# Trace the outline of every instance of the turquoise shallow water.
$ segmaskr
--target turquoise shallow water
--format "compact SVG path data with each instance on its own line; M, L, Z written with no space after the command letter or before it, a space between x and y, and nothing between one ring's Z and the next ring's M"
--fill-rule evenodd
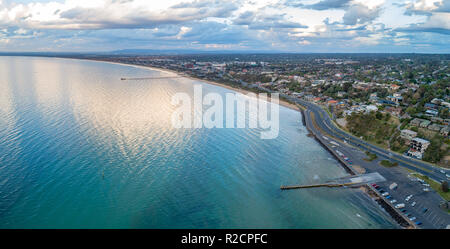
M356 189L316 189L280 192L279 185L309 183L315 178L323 180L346 175L344 171L330 155L311 138L306 136L306 128L301 126L301 113L280 107L280 135L275 140L261 140L257 129L172 129L169 117L175 108L169 102L175 92L193 92L193 83L202 84L204 93L215 92L223 95L231 90L183 78L152 80L120 81L120 77L143 77L165 75L161 72L128 66L97 62L49 58L0 57L0 228L395 228L395 224L371 199Z

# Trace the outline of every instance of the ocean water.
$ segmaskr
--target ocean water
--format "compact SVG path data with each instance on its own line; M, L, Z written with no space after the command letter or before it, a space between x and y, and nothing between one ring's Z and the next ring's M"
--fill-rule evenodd
M334 158L310 137L301 122L301 113L280 106L280 132L277 139L261 141L258 129L173 129L169 118L175 107L171 105L171 96L178 92L193 93L193 84L202 84L204 93L215 92L223 95L231 90L185 78L121 81L121 77L142 77L167 76L165 72L108 63L65 59L22 57L0 57L0 228L394 228L398 226L370 198L357 189L319 189L280 191L279 185L310 183L347 175Z

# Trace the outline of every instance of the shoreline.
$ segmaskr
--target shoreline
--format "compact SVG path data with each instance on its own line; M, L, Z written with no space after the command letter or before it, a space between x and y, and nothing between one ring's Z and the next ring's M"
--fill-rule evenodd
M401 215L396 214L396 210L394 208L393 210L389 209L390 205L383 200L376 192L372 191L369 186L363 186L359 187L359 190L371 198L377 203L381 210L384 210L397 225L401 228L406 229L410 228L414 228L414 226L408 226L408 221L403 219ZM234 87L224 83L220 83L208 80L200 79L187 75L183 75L183 74L174 70L157 68L149 66L136 65L124 63L114 62L109 62L110 63L121 65L134 66L140 68L149 69L158 71L177 75L188 79L200 81L204 83L214 85L238 92L245 94L252 92L248 90ZM320 145L333 156L337 159L339 165L350 175L355 174L361 174L365 173L365 169L359 166L354 168L348 166L342 161L340 157L336 156L331 149L327 146L310 131L313 135L316 142ZM301 106L297 106L286 101L279 99L279 105L283 106L290 109L300 112L302 116L302 123L306 128L305 115ZM97 60L95 61L107 62L102 60Z
M138 65L125 63L108 61L104 60L96 59L85 59L81 58L82 60L86 60L102 62L120 65L131 66L139 68L153 70L170 74L174 74L181 77L196 81L199 81L204 83L221 87L226 89L235 91L244 94L253 93L252 91L240 88L234 87L224 83L221 83L209 80L201 79L188 75L185 75L180 72L168 69L159 68L150 66ZM295 111L300 112L299 108L294 104L288 102L282 99L279 99L279 105L290 109ZM73 59L77 59L79 58L75 58Z

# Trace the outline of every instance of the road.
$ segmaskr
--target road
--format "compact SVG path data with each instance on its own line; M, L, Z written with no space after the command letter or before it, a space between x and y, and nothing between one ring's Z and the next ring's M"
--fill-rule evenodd
M306 107L314 114L316 122L319 128L330 135L348 143L352 145L371 152L377 154L377 156L397 163L401 166L415 171L427 176L439 182L448 181L446 174L450 174L450 170L434 166L425 162L413 159L384 149L376 146L360 139L343 131L337 127L330 118L327 112L317 105L300 99L296 99L296 102ZM446 173L440 173L441 170Z
M426 192L422 189L427 188L414 177L410 176L408 172L403 168L399 167L395 167L387 168L380 165L381 158L371 161L363 160L368 157L359 147L353 146L348 142L346 143L341 140L335 139L327 134L322 132L322 126L316 129L311 115L314 114L315 117L319 117L317 112L310 108L305 111L305 119L307 127L309 127L319 140L334 151L338 150L352 161L351 166L357 165L364 169L365 173L378 172L388 180L378 184L383 190L389 193L390 199L387 201L395 200L394 205L401 203L405 203L405 212L401 214L406 218L416 217L414 222L421 222L420 228L431 229L441 229L446 227L450 222L450 214L439 207L439 205L443 200L439 194L433 191ZM394 181L398 186L394 191L388 188ZM315 124L318 125L320 121L320 118L315 118ZM408 195L414 195L409 201L405 200ZM426 212L423 212L424 208L428 208ZM416 203L414 206L410 205L414 202Z

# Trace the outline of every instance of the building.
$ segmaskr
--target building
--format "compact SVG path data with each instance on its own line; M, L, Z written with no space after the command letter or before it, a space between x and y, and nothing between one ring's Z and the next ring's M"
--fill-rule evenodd
M400 117L402 110L402 108L400 107L393 107L389 106L385 108L384 111L389 113L395 116Z
M429 131L430 130L439 132L444 126L442 125L436 124L432 124L428 126Z
M425 128L427 128L431 123L431 121L427 120L425 120L420 123L420 127Z
M450 108L450 103L448 102L441 102L441 105L446 107L449 108Z
M431 103L427 103L423 106L427 109L430 110L435 110L439 107L436 105Z
M411 121L410 120L410 125L415 126L420 126L420 125L423 121L427 121L425 119L415 118Z
M437 116L438 115L438 111L430 109L428 110L426 110L425 115L430 116Z
M401 138L408 140L411 140L417 136L417 132L416 132L406 129L402 130L401 131Z
M450 131L450 127L448 126L443 127L440 131L440 134L444 136L448 136Z
M403 101L403 97L402 96L398 94L394 94L394 96L388 96L387 98L388 100L397 104L398 104Z
M395 91L399 89L401 87L399 85L393 84L390 86L391 90Z
M374 111L374 112L378 111L378 108L374 105L363 105L362 108L364 108L366 112L370 112Z
M337 105L338 102L335 100L328 100L327 104L329 105L327 106L333 106Z
M440 105L443 101L444 103L444 100L436 98L435 98L429 102L433 103L431 104Z
M422 159L424 153L430 144L431 143L427 140L420 138L415 137L415 138L412 139L410 143L410 148L406 155L410 156L415 157L419 159Z

